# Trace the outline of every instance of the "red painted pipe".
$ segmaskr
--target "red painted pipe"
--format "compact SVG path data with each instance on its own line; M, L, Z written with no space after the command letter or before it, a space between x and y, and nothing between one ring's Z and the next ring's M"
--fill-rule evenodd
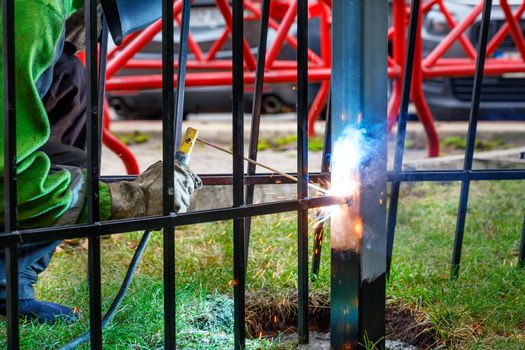
M424 68L424 78L449 77L472 77L475 72L475 66L468 64L463 65L441 65L431 68ZM521 73L525 72L525 62L505 63L498 63L493 61L489 62L485 65L485 75L493 75L500 76L506 73Z
M411 89L412 100L418 111L417 115L425 130L427 137L428 150L427 151L429 157L438 157L440 152L440 146L439 137L433 121L432 115L424 96L423 90L422 53L422 49L421 26L419 26L416 37L415 54L414 61L413 74L412 91Z
M121 50L119 55L118 55L112 60L108 61L106 77L110 78L120 69L137 53L147 45L162 29L162 21L158 20L140 33L135 39L128 43L128 45ZM178 16L182 9L182 1L177 1L174 6L174 17Z
M308 57L310 62L317 63L322 63L322 58L309 48L308 51ZM294 49L297 50L297 39L287 33L286 38L287 43ZM244 3L246 8L248 8L258 14L259 18L261 14L259 9L250 2L247 1ZM270 17L268 25L272 29L278 31L280 24L276 21ZM278 61L274 63L274 64L278 64Z
M102 133L102 139L104 144L122 160L126 168L128 175L138 175L140 171L138 163L132 151L115 136L110 132L110 123L109 106L106 100L104 106L104 123Z
M494 37L489 41L487 48L487 57L490 57L501 44L508 34L509 30L509 23L505 22L501 27ZM520 20L525 10L525 2L523 2L518 9L516 13L515 18Z
M108 61L109 60L113 58L119 52L121 48L125 47L139 35L143 31L138 31L130 34L124 37L120 46L116 46L110 50L107 56Z
M468 57L475 59L476 55L476 50L473 46L471 42L463 32L459 37L460 44L462 45ZM451 29L456 28L457 24L455 20L450 13L444 4L443 0L439 0L437 3L448 24Z
M204 58L203 53L199 45L195 40L190 32L188 35L188 46L190 50L195 56L196 60L202 62ZM182 26L180 16L177 16L176 19L180 29Z
M392 87L392 94L389 102L387 111L388 129L388 133L391 133L392 128L398 117L401 100L402 88L402 83L401 78L403 74L404 65L406 50L406 25L405 0L394 0L393 15L393 23L395 30L395 35L392 42L393 50L393 58L399 67L400 71L399 77L393 80Z
M323 58L323 66L330 69L332 64L331 39L331 33L328 18L329 14L324 6L318 6L318 10L320 19L320 33L321 55ZM308 115L308 136L311 137L315 135L315 121L317 120L324 109L328 101L330 89L330 82L325 80L322 84L310 108Z
M284 44L285 39L294 21L297 14L297 0L292 0L286 13L277 31L276 37L267 53L266 60L266 67L272 68L274 62L277 58Z
M216 3L223 16L226 23L231 33L233 26L232 13L229 5L228 0L216 0ZM251 52L250 47L245 37L243 39L243 43L244 59L245 63L250 70L256 70L256 62Z
M162 75L158 74L146 76L129 76L115 77L107 81L107 91L114 91L121 90L126 91L135 90L160 89L162 86ZM186 86L229 86L232 82L232 77L231 72L217 72L212 75L205 73L187 73ZM297 70L282 70L280 71L271 71L265 74L265 83L288 83L297 79ZM319 82L330 79L331 70L327 68L315 68L309 70L309 80L313 82ZM255 81L255 72L245 72L244 79L246 84L253 84ZM174 78L176 83L176 76Z
M209 70L231 70L232 66L232 60L213 60L209 62L201 62L193 60L189 60L187 63L187 68L197 70L210 71L209 74L214 74L214 72ZM132 59L126 64L125 68L129 70L135 69L136 70L158 70L162 69L162 61L158 60L136 60ZM274 69L292 69L297 67L296 61L288 60L280 60L275 62ZM173 66L178 67L178 63L176 62Z
M434 65L438 59L442 57L446 52L455 42L474 22L478 16L481 12L483 7L483 2L474 7L470 13L438 44L426 58L423 62L424 67L429 67Z
M326 81L322 83L320 88L310 108L308 116L308 136L310 137L315 136L315 122L326 105L328 100L330 89L330 81Z
M216 55L230 36L230 32L228 28L225 28L219 39L214 42L210 48L207 55L206 60L207 62L211 61L215 59Z
M414 67L414 77L412 98L418 109L419 115L429 139L429 154L434 155L439 152L439 146L430 111L426 103L422 90L423 78L473 76L475 69L475 49L464 33L482 11L482 0L465 19L457 23L441 0L431 0L424 3L421 10L424 14L437 4L452 30L424 61ZM111 51L109 55L110 61L108 65L108 91L127 90L157 89L161 87L161 76L157 74L135 77L116 77L112 76L120 69L154 69L160 71L162 66L160 60L137 61L131 58L160 31L160 25L156 23L143 31L126 37L122 46ZM288 33L296 18L296 0L289 0L285 2L273 2L269 26L277 32L276 39L268 50L267 63L266 83L294 83L297 78L295 61L277 59L285 42L293 48L297 49L297 39ZM228 39L231 26L231 11L227 0L215 0L225 19L227 27L220 37L207 52L203 53L197 43L189 42L190 50L196 55L196 59L188 61L188 68L192 70L188 75L187 86L231 85L231 60L216 59L216 55ZM312 132L316 115L315 111L321 109L327 95L325 87L330 80L331 54L330 31L331 15L328 10L331 6L331 0L318 0L310 5L310 16L321 16L321 56L309 50L310 71L308 80L324 82L309 112L309 124ZM388 59L388 75L392 80L392 93L388 109L389 130L393 126L397 117L401 95L401 79L404 67L404 59L406 48L406 26L409 13L404 0L394 0L393 17L394 26L389 29L388 37L392 42L393 54ZM510 32L521 54L525 59L525 41L520 30L516 30L516 24L525 11L524 1L513 15L506 1L502 0L502 8L506 15L507 20L490 42L487 49L488 57L485 71L487 75L499 75L516 72L525 72L525 62L521 59L495 59L490 57ZM444 54L455 42L459 42L467 53L467 58L443 58ZM259 4L253 1L246 0L244 4L246 9L251 11L250 18L260 18ZM245 39L246 68L253 71L255 67L255 60ZM245 82L252 85L256 76L249 70L245 75ZM173 12L181 10L181 1L177 1Z
M509 25L509 29L513 40L515 44L523 59L525 60L525 43L522 31L520 25L514 16L513 17L512 11L506 0L500 0L500 5L506 17L506 21Z

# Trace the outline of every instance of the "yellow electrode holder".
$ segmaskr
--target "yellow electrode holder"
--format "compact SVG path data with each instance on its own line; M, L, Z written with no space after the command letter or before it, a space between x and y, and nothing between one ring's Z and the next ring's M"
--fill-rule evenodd
M175 157L177 161L184 164L188 164L191 153L197 139L198 135L198 130L190 127L188 127L183 137L180 145Z

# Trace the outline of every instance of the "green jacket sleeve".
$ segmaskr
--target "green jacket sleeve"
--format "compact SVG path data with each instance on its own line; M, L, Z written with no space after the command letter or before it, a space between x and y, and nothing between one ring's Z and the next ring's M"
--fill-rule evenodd
M71 186L74 173L66 169L52 172L49 158L38 150L49 138L50 127L46 112L34 84L45 70L53 64L55 53L63 34L65 20L79 1L72 0L15 0L15 18L16 36L15 40L16 70L16 110L17 126L16 130L18 189L18 220L20 228L43 227L55 224L60 217L70 210L75 198L78 198L77 190ZM0 175L4 175L3 107L0 111ZM101 219L106 220L110 215L111 199L108 193L101 193L101 207L106 211L101 213ZM3 103L2 78L0 75L0 103ZM0 207L0 220L3 221L4 202ZM3 195L3 179L0 185L0 191Z

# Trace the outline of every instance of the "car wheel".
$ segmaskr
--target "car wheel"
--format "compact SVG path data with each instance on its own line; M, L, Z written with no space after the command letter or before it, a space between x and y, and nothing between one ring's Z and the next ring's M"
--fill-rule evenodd
M123 99L116 97L109 99L109 102L110 106L120 117L130 118L131 116L130 110L126 103Z
M264 113L269 114L273 114L280 113L282 110L284 106L283 102L276 96L274 95L267 95L263 97L262 105L262 109Z

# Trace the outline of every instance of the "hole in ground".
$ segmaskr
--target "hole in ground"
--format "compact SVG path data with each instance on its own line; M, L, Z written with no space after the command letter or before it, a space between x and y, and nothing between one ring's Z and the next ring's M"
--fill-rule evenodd
M289 293L285 298L278 299L270 294L264 293L251 292L246 294L246 316L249 335L253 337L271 337L281 333L297 333L297 292ZM387 302L386 315L386 327L387 339L398 340L425 349L434 347L442 342L432 324L425 315L398 303ZM311 293L309 304L309 313L310 331L321 332L329 332L330 322L330 304L328 295Z

